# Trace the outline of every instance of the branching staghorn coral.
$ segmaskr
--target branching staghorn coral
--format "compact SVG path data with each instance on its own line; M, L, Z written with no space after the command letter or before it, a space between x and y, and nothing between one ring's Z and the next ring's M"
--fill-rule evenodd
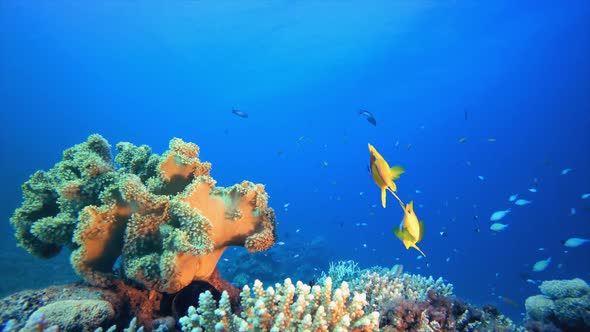
M390 269L381 267L375 267L368 269L360 269L355 261L340 261L335 263L330 263L329 270L327 273L323 273L319 280L321 283L326 277L330 277L338 282L347 281L353 291L367 294L367 299L372 306L376 306L383 301L390 301L396 299L419 301L424 301L427 297L430 290L442 296L447 296L452 295L453 285L445 283L442 278L434 280L431 276L427 278L419 275L401 274L402 269L401 265L397 265Z
M274 288L269 286L265 291L261 282L257 280L251 289L247 285L242 289L241 300L242 311L239 315L232 312L228 296L224 291L218 305L209 292L200 294L198 308L190 307L187 315L179 320L183 331L188 332L211 331L269 331L276 332L283 331L287 332L294 331L355 331L359 332L378 331L379 313L375 311L367 312L367 302L364 293L351 293L347 283L343 282L339 288L332 289L332 281L329 277L324 280L323 288L318 285L310 286L299 281L294 285L289 278L282 285L277 283Z
M118 154L115 159L120 168L113 163L108 142L99 135L91 135L88 140L65 151L62 160L47 172L37 171L23 186L24 203L14 213L11 220L19 244L33 255L45 258L53 257L65 246L73 250L70 261L77 273L90 283L101 286L110 285L117 276L113 270L117 261L121 262L123 276L145 287L162 292L176 292L194 280L206 280L211 276L222 253L229 246L244 246L251 252L264 250L275 244L275 212L267 206L268 196L262 185L247 181L225 188L215 186L216 182L210 176L211 164L199 161L199 147L176 138L170 141L169 150L161 156L152 153L148 146L135 146L130 143L117 143Z
M327 273L322 270L322 275L318 278L318 282L322 283L328 276L332 279L335 284L339 284L345 281L350 281L358 278L363 272L358 265L358 263L352 260L347 261L329 262L329 269Z

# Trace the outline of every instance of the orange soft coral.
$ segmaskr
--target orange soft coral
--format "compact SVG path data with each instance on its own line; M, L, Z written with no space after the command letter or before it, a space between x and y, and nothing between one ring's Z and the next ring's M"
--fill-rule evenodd
M42 254L65 243L75 249L70 259L77 273L91 283L101 285L111 284L117 277L122 276L148 288L163 292L176 292L194 280L206 280L210 278L221 255L228 246L245 246L250 252L264 250L275 244L275 212L267 206L268 196L262 185L246 181L227 188L216 187L214 179L210 177L211 164L199 161L199 147L176 138L171 140L169 150L161 156L152 154L148 146L137 147L129 143L118 143L119 154L115 160L122 168L116 169L100 168L100 172L91 174L80 180L73 176L64 177L68 183L49 183L42 188L62 188L54 194L43 192L43 200L54 195L64 202L76 201L68 206L68 223L53 225L47 217L38 221L33 218L21 221L22 207L12 219L28 245ZM71 150L72 158L84 162L89 154L106 165L112 159L104 153L108 144L100 135L93 135L88 141ZM29 216L45 216L62 213L57 205L40 205L30 196L35 209L48 207L47 211L26 210ZM61 234L58 242L43 232L45 230ZM56 168L50 180L59 182L61 169ZM116 275L113 269L117 269L122 274Z

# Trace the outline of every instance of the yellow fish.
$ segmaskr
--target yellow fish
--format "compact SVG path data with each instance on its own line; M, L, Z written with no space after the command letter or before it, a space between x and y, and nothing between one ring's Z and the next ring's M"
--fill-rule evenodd
M389 190L397 199L402 207L404 206L402 202L395 193L396 189L396 184L392 181L399 179L400 175L406 171L403 167L399 166L390 167L387 162L371 144L367 144L370 152L370 169L372 177L381 190L381 199L383 208L386 208L386 190Z
M413 248L420 252L425 258L427 256L415 245L422 240L424 232L424 225L423 221L419 221L413 209L413 201L412 201L406 205L404 209L405 214L401 224L399 227L394 227L393 232L403 243L406 249Z

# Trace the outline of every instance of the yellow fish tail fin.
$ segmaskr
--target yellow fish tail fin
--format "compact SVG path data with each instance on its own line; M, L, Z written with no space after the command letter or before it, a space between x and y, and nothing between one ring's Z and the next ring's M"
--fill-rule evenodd
M383 209L384 208L386 208L386 188L382 188L381 195L381 199Z
M405 206L404 204L397 194L392 190L390 189L392 188L387 188L394 196L396 198L400 205L403 211L404 209L405 211Z
M416 243L418 243L423 239L424 231L424 222L421 220L419 220L419 236Z
M397 165L390 168L392 180L396 180L399 179L401 174L405 173L405 168L399 165Z
M418 251L419 251L419 252L422 256L426 257L426 255L422 252L423 251L419 248L418 248L415 244L411 246Z

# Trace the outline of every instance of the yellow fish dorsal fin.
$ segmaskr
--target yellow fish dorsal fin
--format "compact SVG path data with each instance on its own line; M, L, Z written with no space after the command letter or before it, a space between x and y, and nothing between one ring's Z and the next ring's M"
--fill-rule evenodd
M411 213L409 214L414 213L413 206L413 201L410 201L410 202L406 204L405 209L406 207L406 212Z
M419 236L417 241L415 242L418 243L423 239L424 231L424 222L421 220L419 220Z
M394 180L395 180L399 179L401 174L405 173L405 168L399 165L397 165L390 168L391 175L391 179Z

